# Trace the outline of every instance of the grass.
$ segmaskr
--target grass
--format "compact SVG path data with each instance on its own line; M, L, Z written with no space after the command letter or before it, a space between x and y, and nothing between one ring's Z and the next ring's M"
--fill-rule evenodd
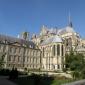
M56 81L55 79L51 85L60 85L71 82L73 81L69 79L65 79L63 80L57 79Z
M44 76L35 75L31 75L31 76L24 77L20 77L17 79L12 80L13 82L19 85L60 85L65 83L72 82L72 80L71 79L59 78L52 77Z

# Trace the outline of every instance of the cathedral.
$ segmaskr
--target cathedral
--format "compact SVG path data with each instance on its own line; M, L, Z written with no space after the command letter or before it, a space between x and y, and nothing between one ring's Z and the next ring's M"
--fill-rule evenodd
M82 39L79 34L75 31L71 21L69 18L69 22L67 26L63 28L48 28L48 27L43 25L41 29L40 34L38 35L33 34L32 39L31 39L39 48L41 51L41 55L42 53L41 58L42 62L41 62L42 64L41 69L47 71L58 71L56 70L62 71L63 68L65 68L64 61L65 63L65 54L70 52L72 49L74 52L83 53L85 54L85 39Z

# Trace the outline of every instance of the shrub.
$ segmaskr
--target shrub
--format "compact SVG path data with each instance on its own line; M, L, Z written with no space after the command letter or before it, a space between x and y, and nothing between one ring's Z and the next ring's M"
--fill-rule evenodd
M8 69L1 69L0 71L0 75L8 76L10 72L10 70Z
M77 71L73 71L72 73L73 79L77 79L80 78L80 73Z

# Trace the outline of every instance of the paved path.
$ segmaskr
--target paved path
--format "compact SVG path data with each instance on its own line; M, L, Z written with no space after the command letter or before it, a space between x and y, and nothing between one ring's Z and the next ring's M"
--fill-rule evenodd
M76 81L71 83L65 84L61 84L64 85L85 85L85 80L78 80L80 81Z
M1 76L0 77L0 85L18 85L16 84L15 84L12 82L8 80L7 81L7 77Z

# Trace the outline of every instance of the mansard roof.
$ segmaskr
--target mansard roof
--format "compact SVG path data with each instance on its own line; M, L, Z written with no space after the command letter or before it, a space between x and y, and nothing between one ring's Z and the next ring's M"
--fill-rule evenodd
M10 44L14 45L12 44L16 43L20 44L22 46L30 47L31 48L35 48L35 44L31 41L26 40L18 38L13 37L0 34L0 43Z
M42 45L46 45L52 43L57 43L62 42L62 40L58 35L54 35L56 36L53 36L49 38L48 39L43 41L41 44Z

